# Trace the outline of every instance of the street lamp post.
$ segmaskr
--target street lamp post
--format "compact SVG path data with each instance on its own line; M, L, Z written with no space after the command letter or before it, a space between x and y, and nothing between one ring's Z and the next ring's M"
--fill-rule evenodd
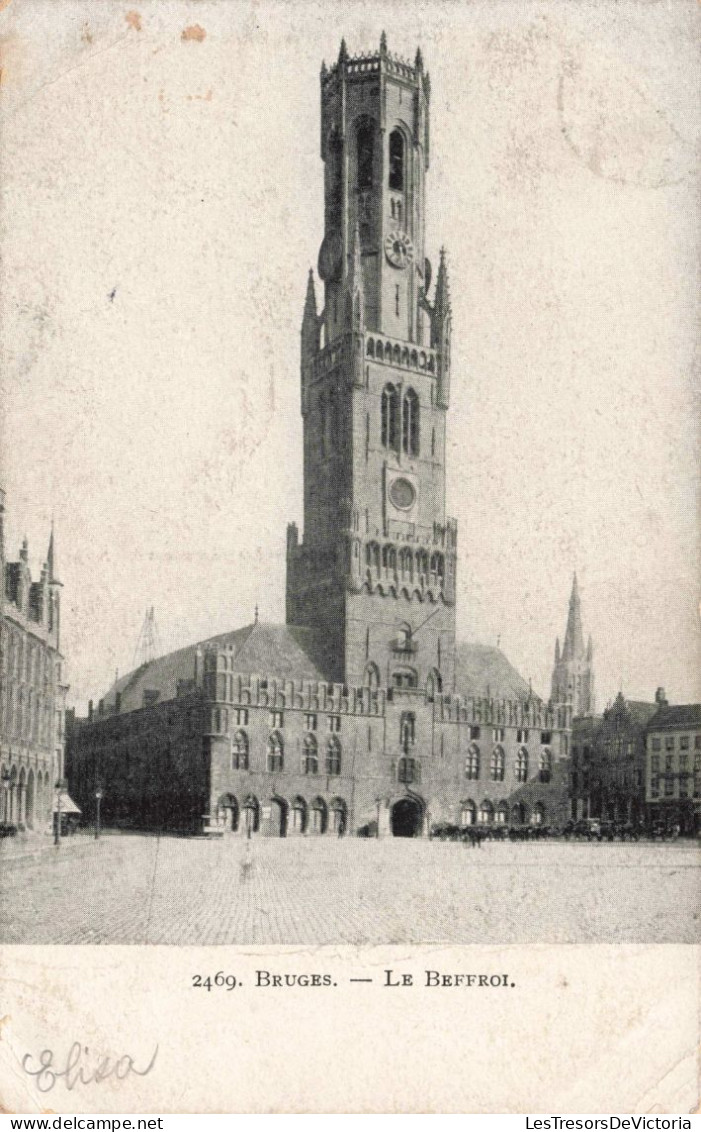
M56 816L54 834L54 845L58 848L60 844L61 816L61 798L62 794L67 788L66 780L60 778L55 782L56 798Z
M99 839L100 833L100 806L103 795L102 790L98 788L95 792L96 807L96 811L95 834L94 833L95 840Z

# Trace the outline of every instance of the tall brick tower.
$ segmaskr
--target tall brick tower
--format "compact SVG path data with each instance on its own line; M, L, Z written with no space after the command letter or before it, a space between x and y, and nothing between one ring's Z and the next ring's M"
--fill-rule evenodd
M594 714L595 708L593 663L593 647L591 635L585 647L582 627L581 604L576 573L573 578L564 643L561 651L558 637L556 644L551 690L551 699L553 703L571 703L574 717Z
M318 313L313 275L310 271L301 334L301 404L304 426L304 531L301 543L295 523L287 528L287 622L321 631L333 656L334 679L350 684L453 691L457 525L445 516L445 432L450 386L451 309L445 254L441 252L433 298L430 302L432 269L424 248L425 180L429 162L430 82L418 50L413 65L389 53L383 33L378 53L351 58L343 41L336 65L321 70L321 156L325 166L325 229L317 266L324 289L323 309Z

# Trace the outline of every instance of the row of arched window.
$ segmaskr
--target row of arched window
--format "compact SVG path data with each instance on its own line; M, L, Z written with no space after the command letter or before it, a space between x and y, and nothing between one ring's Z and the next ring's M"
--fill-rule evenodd
M366 343L366 355L370 358L397 366L401 366L433 372L435 368L435 357L432 351L410 349L406 346L403 347L396 343L378 338L368 337Z
M529 823L537 825L543 824L546 811L543 802L537 802L530 813L525 803L519 803L510 808L508 803L504 799L495 805L490 799L484 799L478 806L471 798L461 803L461 825L466 826L477 824L506 824L521 825Z
M310 803L300 796L296 796L289 803L285 798L275 797L270 799L269 808L275 833L279 835L311 833L319 834L328 833L339 836L346 832L348 810L345 801L340 798L334 798L328 803L321 797L314 798ZM240 831L252 834L261 831L261 806L257 796L249 794L240 804L234 795L228 793L220 796L217 803L215 819L218 824L233 832Z
M322 770L326 775L337 776L341 774L342 750L340 741L336 735L330 736L325 746L322 760L319 750L319 745L315 735L309 733L304 736L300 772L306 775L316 775ZM267 740L266 763L268 772L282 772L285 767L285 755L283 735L278 731L273 731ZM249 769L250 761L249 739L245 731L239 729L234 736L232 742L232 769L239 770Z
M391 544L382 544L372 541L367 543L365 554L367 567L376 571L384 570L398 573L402 577L410 581L423 579L441 583L445 574L445 559L443 554L438 552L429 555L428 551L421 549L415 551L409 547L397 547Z
M473 742L468 749L465 761L465 778L472 780L480 779L481 757L479 746ZM492 781L504 781L506 765L505 760L505 753L503 747L497 745L493 750L490 761L490 777ZM528 781L529 769L529 755L526 747L521 747L518 751L514 765L514 775L517 782L524 783ZM552 754L549 749L545 749L540 753L538 771L539 782L546 783L550 781L552 773Z
M383 447L397 452L401 450L409 456L418 456L420 449L420 426L419 397L411 387L405 391L400 405L400 390L390 382L383 389L381 401L381 442Z

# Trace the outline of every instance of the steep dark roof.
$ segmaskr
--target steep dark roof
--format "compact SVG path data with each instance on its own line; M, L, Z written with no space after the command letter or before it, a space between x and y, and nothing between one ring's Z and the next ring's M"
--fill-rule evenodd
M200 642L198 647L233 647L236 671L283 679L300 679L329 682L332 669L325 635L314 630L292 626L259 622ZM459 643L456 650L456 692L461 695L525 700L532 694L528 685L498 648L474 643ZM121 693L120 712L128 712L141 708L144 703L144 691L158 692L161 702L176 696L178 681L193 680L197 643L151 661L119 679L106 694L104 701L108 711L114 707L116 694Z
M456 694L468 696L490 696L496 699L514 699L525 700L533 696L528 684L498 648L471 642L458 643L456 650Z
M328 680L328 666L325 656L324 639L313 630L293 626L257 623L201 641L198 647L233 647L237 671L243 673L256 673L270 677L305 679L323 681ZM114 706L116 693L121 693L120 712L132 711L142 707L144 691L158 691L160 700L167 700L175 697L179 680L190 680L194 678L195 656L198 643L189 646L153 660L121 678L114 684L105 697L105 705L109 708Z
M649 729L668 728L674 728L688 726L701 726L701 704L689 704L687 705L667 705L659 708L649 721L648 725Z

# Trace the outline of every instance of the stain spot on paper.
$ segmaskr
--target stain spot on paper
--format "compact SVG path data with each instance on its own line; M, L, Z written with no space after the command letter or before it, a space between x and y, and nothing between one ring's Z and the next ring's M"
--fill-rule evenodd
M142 27L140 13L134 10L131 10L125 14L125 20L130 27L137 31L140 31Z
M88 22L86 21L83 25L81 36L81 41L87 44L91 44L93 41L93 36Z
M206 35L206 30L196 23L185 28L184 28L181 35L181 39L183 42L190 41L202 42Z

